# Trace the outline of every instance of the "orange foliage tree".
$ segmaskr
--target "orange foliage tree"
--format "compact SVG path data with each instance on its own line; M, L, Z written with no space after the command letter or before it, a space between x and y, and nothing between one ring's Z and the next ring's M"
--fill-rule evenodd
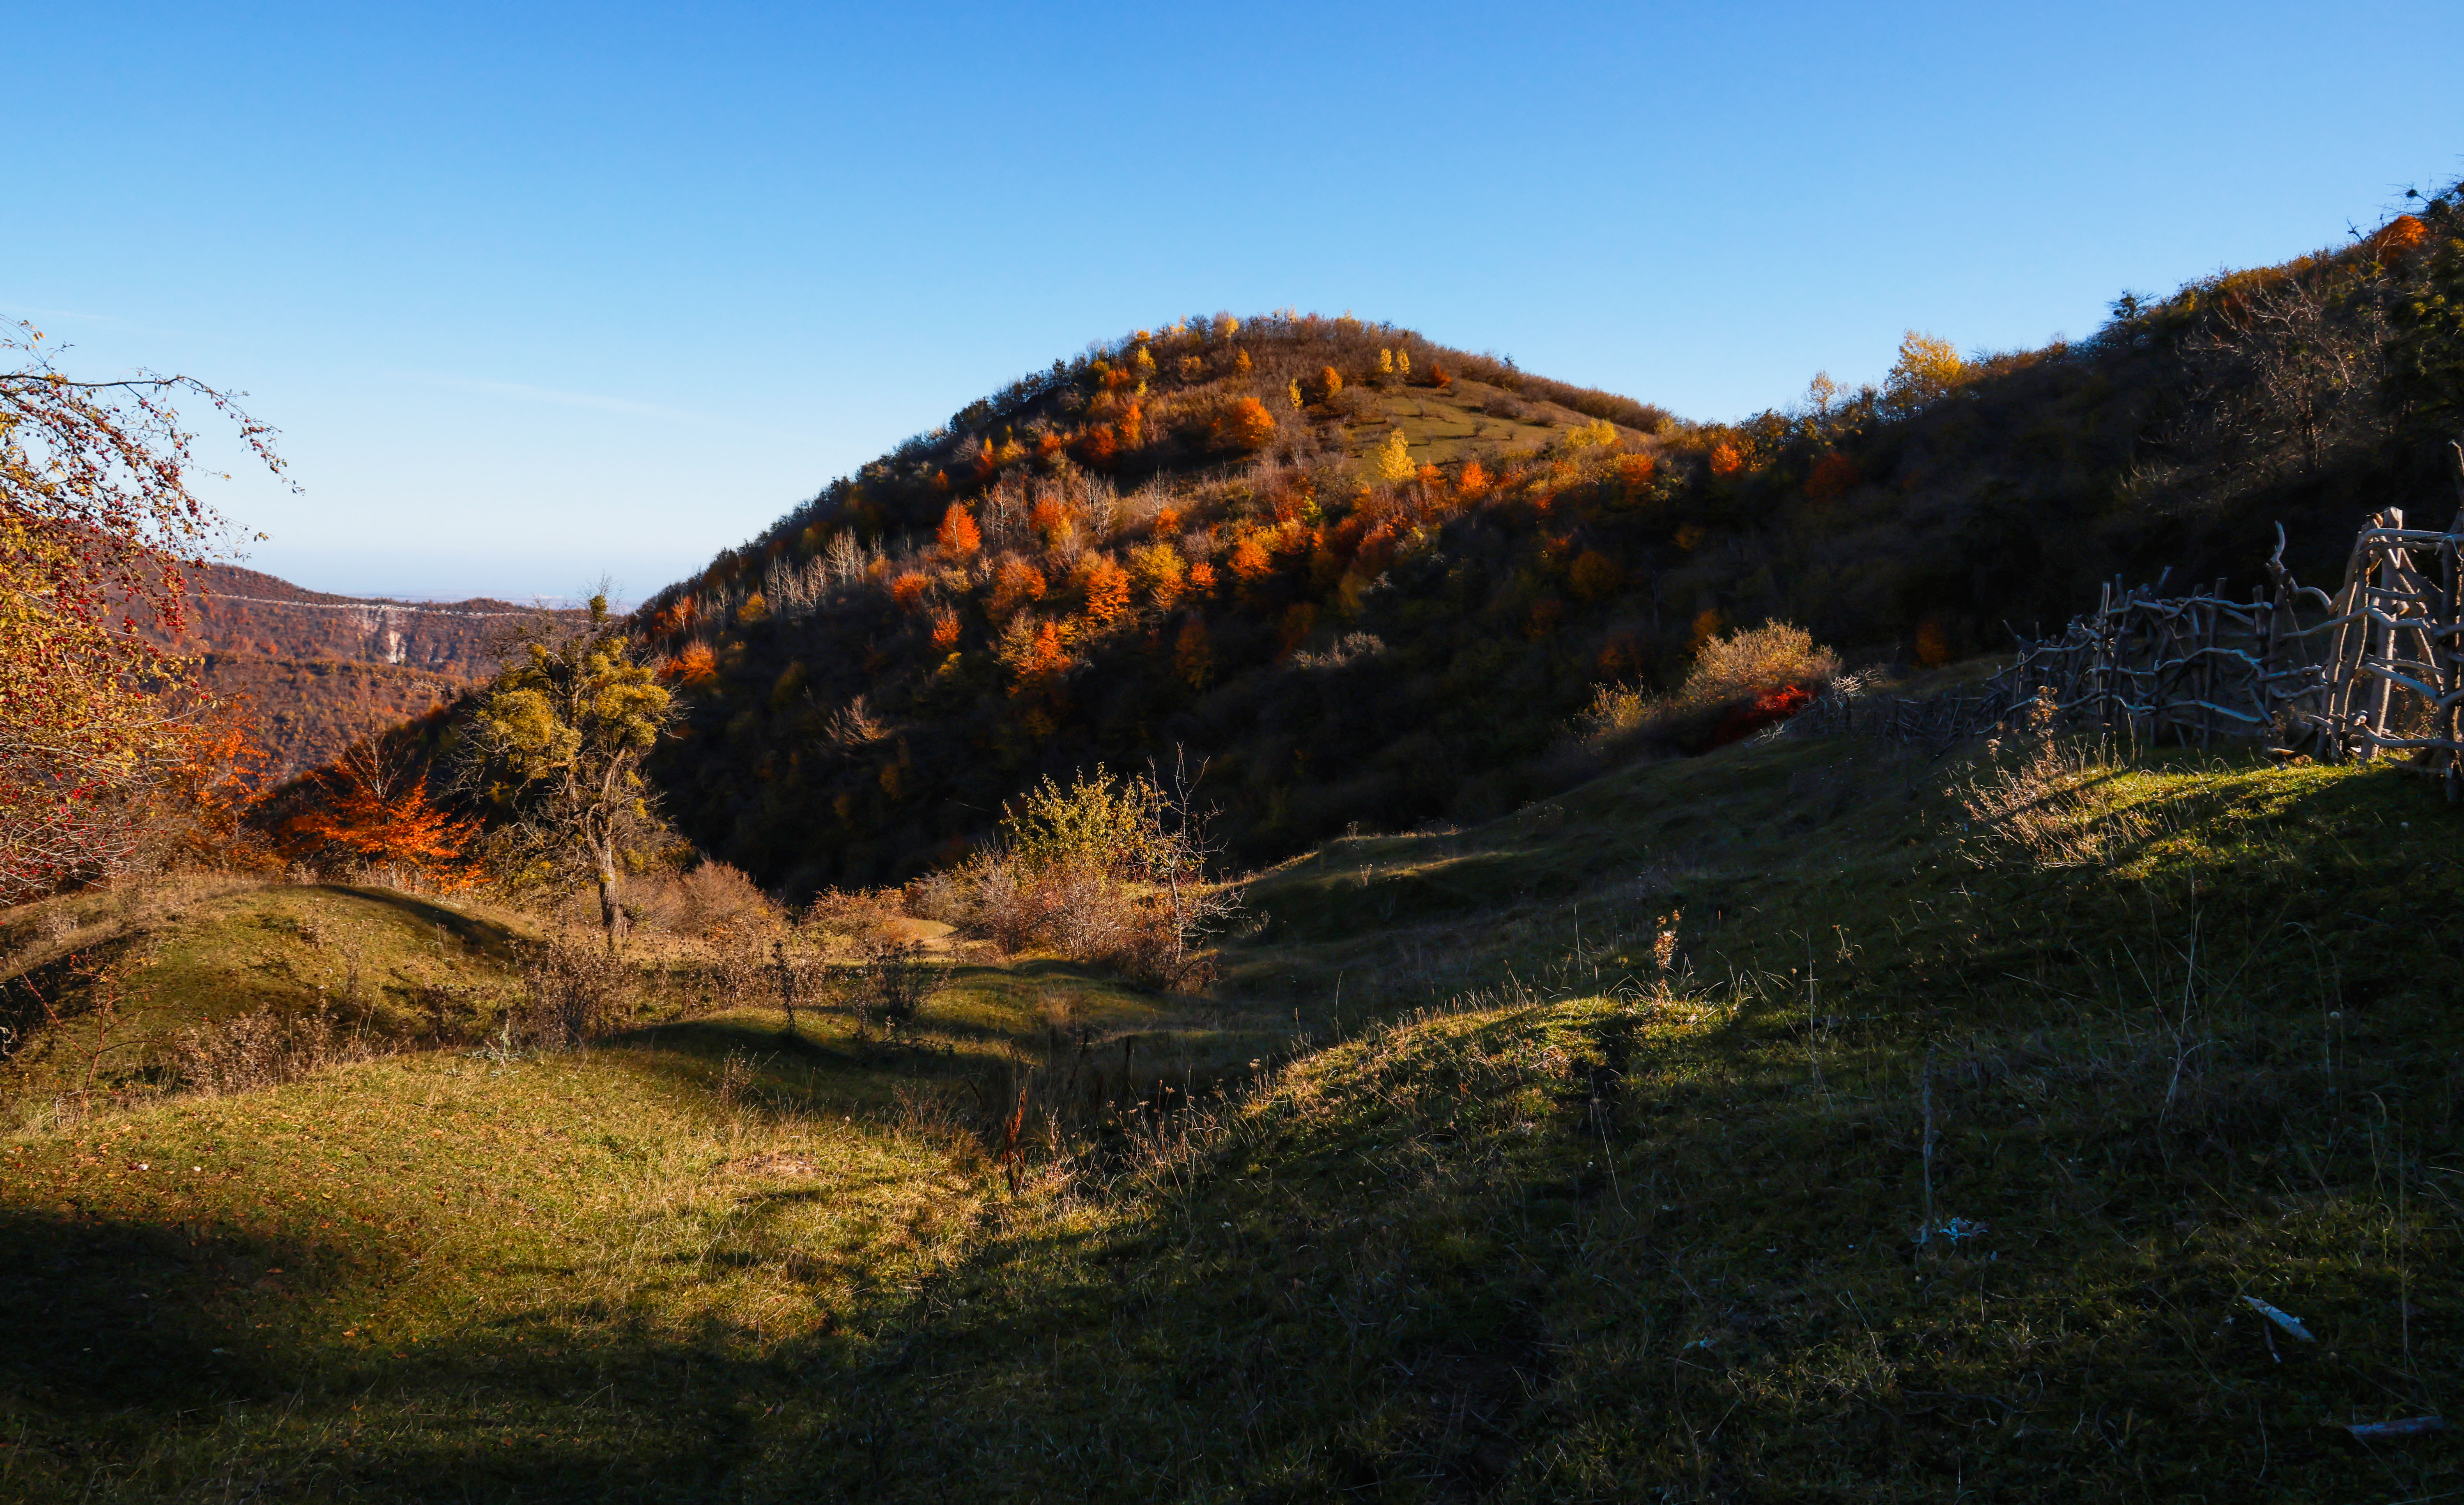
M1131 582L1129 573L1108 556L1100 553L1091 553L1083 557L1078 568L1076 584L1083 594L1087 617L1100 625L1109 626L1127 614L1130 603Z
M973 556L979 550L981 542L980 530L964 505L953 502L947 509L936 532L936 540L942 554L954 561L962 561Z
M1242 453L1254 453L1270 442L1276 431L1276 419L1270 410L1254 396L1243 396L1225 405L1219 410L1214 426L1217 442L1223 448Z
M386 756L372 741L358 742L335 764L312 776L319 795L315 804L283 824L280 834L285 854L296 857L345 857L370 863L384 863L415 869L450 886L460 886L473 877L461 861L465 851L480 832L477 822L454 816L430 800L425 773L412 774L399 759Z
M1023 560L1013 557L1002 562L997 571L987 609L996 619L1006 618L1023 607L1044 598L1048 589L1048 582L1041 571Z
M2372 241L2374 250L2382 259L2391 259L2417 249L2428 240L2428 230L2421 220L2409 214L2398 216L2377 232Z
M706 642L693 642L664 662L660 671L663 677L690 686L709 682L716 677L717 669L715 652Z
M1081 462L1095 470L1109 468L1115 458L1118 447L1115 430L1110 423L1097 423L1089 426L1079 433L1071 448Z
M1584 601L1595 601L1614 593L1623 584L1623 569L1616 560L1597 550L1586 550L1574 561L1569 571L1570 585L1574 593Z
M1208 632L1202 618L1193 613L1184 625L1177 638L1175 648L1175 674L1194 690L1202 689L1212 674L1211 645Z

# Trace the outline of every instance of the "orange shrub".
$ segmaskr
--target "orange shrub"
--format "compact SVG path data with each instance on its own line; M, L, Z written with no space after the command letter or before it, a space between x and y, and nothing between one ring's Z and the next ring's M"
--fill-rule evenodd
M997 619L1006 618L1025 605L1041 600L1047 593L1048 584L1043 573L1025 561L1014 557L1003 561L997 572L987 609Z
M283 824L282 834L285 852L299 856L336 850L364 861L388 862L433 872L450 871L480 832L479 823L455 817L436 807L429 797L424 773L416 776L385 758L372 743L361 742L335 764L315 776L318 802Z
M1331 365L1322 367L1317 383L1319 401L1331 401L1341 390L1344 384L1341 376Z
M893 602L901 610L913 610L917 608L930 586L930 579L920 572L907 571L895 577L891 586L891 594Z
M1231 402L1219 410L1214 425L1215 441L1223 448L1243 453L1252 453L1265 447L1276 432L1276 420L1271 411L1256 398L1244 396Z
M1191 565L1187 578L1189 588L1200 596L1211 594L1217 585L1218 577L1217 571L1210 563L1201 562Z
M1640 488L1651 480L1656 471L1656 459L1650 454L1626 454L1619 457L1617 463L1617 473L1620 482L1630 490Z
M1129 611L1130 574L1105 554L1091 553L1082 557L1078 567L1076 584L1084 595L1086 615L1099 625L1109 625L1121 619Z
M1491 479L1476 458L1466 462L1458 477L1456 489L1466 500L1476 500L1487 494L1491 488Z
M1115 431L1110 423L1096 423L1080 432L1073 444L1073 450L1082 463L1093 468L1108 468L1114 459L1119 446Z
M1211 647L1207 631L1202 619L1195 615L1188 619L1177 637L1175 650L1175 673L1194 690L1202 689L1211 674Z
M1280 640L1281 651L1287 653L1297 649L1308 638L1315 624L1318 609L1313 604L1305 602L1292 605L1287 609L1281 622Z
M2398 216L2373 236L2373 247L2382 260L2404 255L2423 245L2428 237L2428 231L2422 221L2410 214Z
M1141 403L1133 401L1122 415L1118 428L1120 446L1129 449L1137 449L1145 443L1143 408Z
M951 560L963 560L976 554L981 546L980 531L970 514L962 504L954 502L947 509L936 533L936 539L941 551Z
M1709 458L1709 469L1713 475L1724 476L1736 474L1744 468L1744 458L1740 451L1732 444L1722 442L1714 448Z
M1066 442L1064 436L1055 432L1047 431L1036 436L1035 453L1039 459L1048 459L1057 454L1063 450Z
M1050 547L1059 547L1072 532L1072 526L1068 512L1057 498L1047 496L1038 499L1030 510L1028 523Z
M1273 561L1268 546L1269 535L1258 533L1245 533L1237 541L1231 552L1229 564L1234 574L1244 581L1255 581L1269 573L1273 567Z
M956 648L961 635L961 624L956 613L944 609L934 615L932 627L932 640L936 647L946 652Z
M710 681L716 676L715 654L707 643L695 642L686 646L678 654L666 660L661 671L664 676L685 685L696 685Z

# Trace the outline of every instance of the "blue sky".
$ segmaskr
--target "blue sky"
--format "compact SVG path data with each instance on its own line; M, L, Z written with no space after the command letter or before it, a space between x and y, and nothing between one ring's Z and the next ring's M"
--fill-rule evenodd
M2095 328L2112 298L2325 245L2464 168L2464 6L2440 4L1457 6L21 6L10 22L19 96L0 308L70 343L80 373L175 368L235 388L282 432L300 495L244 476L208 495L264 541L249 563L321 589L404 593L563 594L605 573L636 597L692 569L846 471L1018 374L1134 326L1214 309L1353 311L1707 418L1790 402L1815 369L1871 380L1912 325L1971 347L2014 347Z

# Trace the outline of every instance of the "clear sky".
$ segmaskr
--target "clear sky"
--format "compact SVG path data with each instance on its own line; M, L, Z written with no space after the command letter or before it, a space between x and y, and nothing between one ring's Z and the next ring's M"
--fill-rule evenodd
M242 478L209 493L233 519L268 535L249 563L322 589L400 593L564 594L605 572L635 597L689 571L868 458L1024 371L1135 326L1216 309L1351 311L1707 418L1790 402L1818 367L1849 383L1878 376L1911 325L1974 349L2089 332L2116 295L2312 250L2464 170L2464 4L1683 5L17 5L9 13L13 100L0 309L71 343L82 374L153 365L239 388L282 433L302 495Z

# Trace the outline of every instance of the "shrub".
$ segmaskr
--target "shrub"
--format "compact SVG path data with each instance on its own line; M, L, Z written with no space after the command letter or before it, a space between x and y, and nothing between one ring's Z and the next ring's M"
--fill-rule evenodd
M1214 434L1220 447L1239 453L1254 453L1270 442L1276 431L1276 420L1265 405L1253 397L1243 396L1224 405L1219 411L1214 423Z
M1623 570L1616 560L1596 550L1587 550L1574 561L1568 577L1573 590L1581 600L1594 601L1614 593L1623 583Z
M972 929L1006 950L1044 949L1073 961L1112 967L1135 981L1155 985L1197 985L1209 972L1194 949L1238 904L1233 893L1206 882L1203 870L1211 850L1201 818L1191 812L1185 793L1168 793L1149 777L1114 777L1099 766L1065 787L1048 778L1004 811L1002 846L970 862L951 886L935 885L929 898L940 917Z
M1906 332L1896 360L1884 382L1884 400L1902 410L1911 410L1953 391L1969 373L1952 343L1911 330Z
M895 1034L911 1029L923 1007L938 989L940 971L926 960L921 942L897 938L885 931L876 931L858 941L858 961L847 979L847 1002L853 1012L860 1036L877 1025L886 1034Z
M1824 454L1814 465L1804 485L1804 493L1808 498L1818 502L1832 500L1845 494L1858 481L1858 473L1854 461L1846 454L1835 451Z
M1129 573L1108 556L1100 553L1082 555L1075 583L1083 593L1087 617L1100 626L1109 626L1127 614L1130 603L1131 580Z
M1606 418L1598 418L1590 423L1577 426L1567 433L1565 442L1570 449L1604 448L1616 445L1619 441L1616 426Z
M1169 610L1177 600L1185 585L1186 563L1170 542L1158 541L1133 550L1130 556L1129 573L1140 590L1159 609Z
M211 1024L185 1029L172 1038L169 1054L172 1073L185 1088L206 1094L226 1094L275 1086L297 1079L326 1066L374 1057L386 1048L361 1029L345 1029L322 1002L308 1010L285 1010L271 1005Z
M1014 557L1003 561L997 570L993 587L987 605L988 611L997 620L1007 618L1028 604L1039 601L1047 593L1048 584L1043 573L1024 560Z
M1637 686L1600 685L1578 724L1583 741L1596 750L1615 751L1648 742L1696 752L1740 738L1795 713L1839 673L1837 655L1815 645L1804 629L1777 623L1731 633L1707 635L1683 685L1675 695L1654 697Z

